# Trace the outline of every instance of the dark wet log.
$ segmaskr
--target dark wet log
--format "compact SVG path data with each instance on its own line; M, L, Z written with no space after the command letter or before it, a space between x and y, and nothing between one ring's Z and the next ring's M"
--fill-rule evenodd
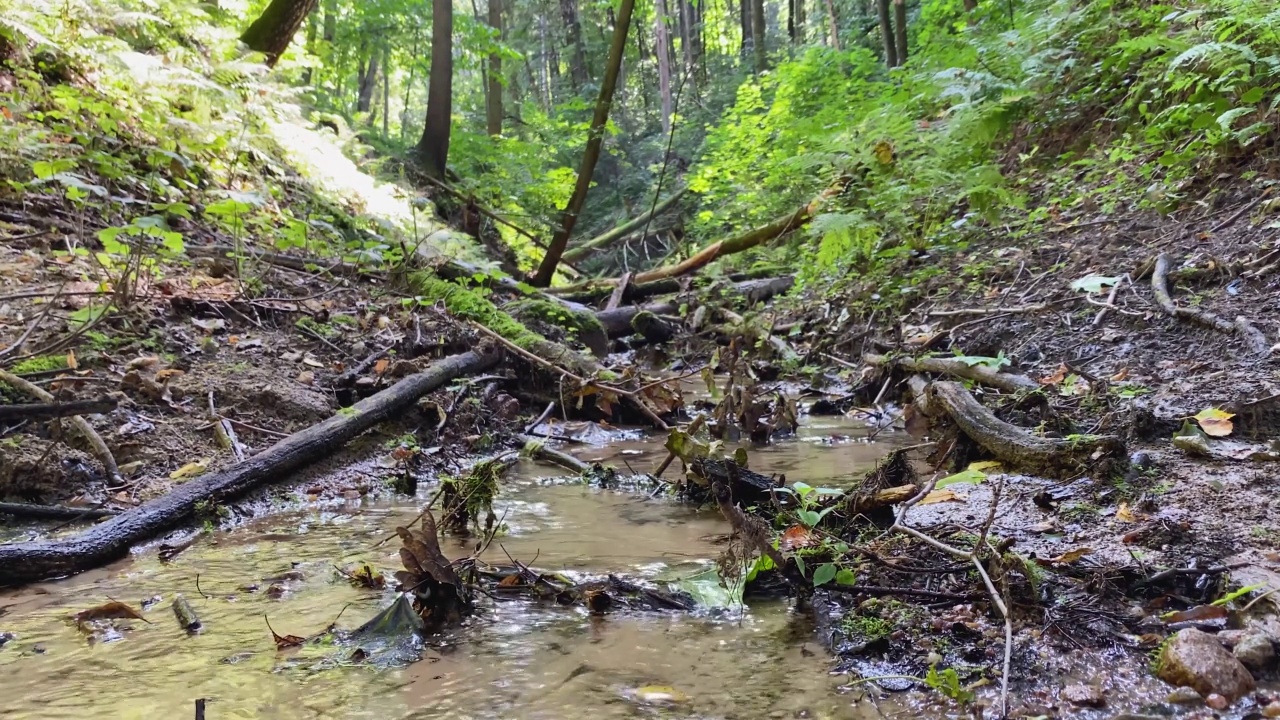
M679 304L672 301L626 306L595 313L595 317L604 327L610 338L624 337L638 332L632 323L637 315L646 312L656 315L670 315L679 311ZM742 296L751 304L765 301L790 289L795 281L792 277L778 277L738 282L733 286L732 291Z
M75 520L82 519L89 520L115 516L121 513L117 510L106 508L76 507L68 506L44 505L2 502L0 506L0 514L15 517L52 520Z
M911 386L917 407L931 417L947 417L969 438L1013 471L1041 474L1054 477L1074 476L1106 458L1124 458L1124 446L1121 440L1113 436L1080 435L1069 438L1053 438L1036 435L1026 429L1000 420L959 383L948 381L926 382L918 376L911 379Z
M10 586L83 572L126 555L132 545L182 523L192 515L198 502L221 503L268 483L283 480L293 472L330 455L341 446L376 425L400 414L419 398L458 377L487 370L497 363L499 355L484 351L473 351L444 359L320 423L288 437L264 451L221 472L214 473L182 485L169 494L124 513L72 538L48 542L18 543L0 546L0 586Z
M548 447L543 439L526 435L521 435L516 438L525 443L525 447L531 456L581 475L591 471L591 465L573 456L555 449Z
M759 302L790 289L795 282L792 276L774 276L772 268L764 276L748 273L731 275L730 279L734 282L734 291L745 296L750 303ZM591 281L566 288L553 288L547 292L573 302L591 303L610 297L616 285L607 281ZM630 283L622 296L623 301L633 302L655 296L679 293L685 288L680 279L666 279L640 284Z
M12 405L0 405L0 422L8 422L24 420L38 421L78 415L110 412L118 406L114 399L105 398L96 400Z
M672 340L676 334L676 327L658 315L651 312L640 312L632 320L631 325L634 331L644 338L647 343L654 345L660 345Z

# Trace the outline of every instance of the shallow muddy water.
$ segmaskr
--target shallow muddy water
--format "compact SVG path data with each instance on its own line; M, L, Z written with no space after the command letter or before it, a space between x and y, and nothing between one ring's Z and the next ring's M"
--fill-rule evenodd
M599 619L579 610L481 598L481 613L448 641L429 642L423 660L403 667L379 668L332 662L340 650L314 646L276 652L264 615L280 635L313 635L332 623L353 629L391 601L392 593L352 588L333 567L366 560L389 573L399 566L395 542L374 548L394 527L412 519L434 486L423 486L422 498L306 511L277 516L204 539L166 565L151 550L93 573L0 595L0 630L18 636L0 649L0 718L192 718L195 698L209 698L208 718L564 718L569 716L719 718L858 718L879 716L872 706L838 690L845 678L829 675L830 662L802 618L778 602L694 614L614 614ZM718 555L728 526L717 513L694 511L666 500L551 481L556 471L523 462L507 474L497 506L510 531L491 546L484 558L505 563L507 554L546 570L653 578L699 573ZM841 486L871 466L893 443L854 440L862 432L848 422L814 418L797 439L753 453L753 468L816 484ZM71 615L112 599L139 607L154 595L162 598L143 613L148 621L116 621L121 632L93 637L77 629ZM658 440L633 440L601 446L566 446L579 457L647 470L666 453ZM171 608L176 592L189 599L206 627L196 636L180 631ZM446 541L445 553L456 557L470 551L461 541Z

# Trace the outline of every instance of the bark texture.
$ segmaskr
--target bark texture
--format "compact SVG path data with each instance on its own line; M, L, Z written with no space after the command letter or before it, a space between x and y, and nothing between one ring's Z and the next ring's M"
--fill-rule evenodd
M241 36L241 40L252 50L264 53L268 67L273 67L287 48L304 21L316 4L316 0L273 0L268 6Z
M423 134L416 148L417 159L423 171L430 177L441 180L445 177L451 130L452 73L452 39L453 9L451 0L433 0L432 25L432 49L427 108Z

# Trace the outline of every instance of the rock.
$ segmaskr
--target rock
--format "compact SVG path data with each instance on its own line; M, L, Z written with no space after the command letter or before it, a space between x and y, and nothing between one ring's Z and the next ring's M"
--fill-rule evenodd
M0 632L0 647L2 647L6 644L16 639L16 634L9 632Z
M1227 708L1230 703L1226 698L1221 695L1216 693L1211 693L1205 700L1207 706L1216 710L1221 710Z
M1105 705L1105 698L1100 688L1093 685L1080 683L1067 686L1060 692L1060 697L1065 701L1073 705L1098 708Z
M1225 650L1215 637L1196 629L1188 628L1180 631L1165 645L1160 655L1158 676L1166 682L1179 687L1192 687L1203 695L1217 693L1230 700L1240 698L1255 688L1255 681L1243 664L1235 657Z
M1232 649L1244 638L1250 634L1248 630L1242 630L1233 629L1229 630L1222 630L1216 634L1218 641L1228 649Z
M1263 716L1269 718L1280 718L1280 701L1272 701L1263 708L1262 713Z
M1204 699L1199 692L1189 687L1180 687L1172 691L1166 698L1166 702L1173 704L1178 704L1201 703Z
M1271 641L1265 636L1258 634L1250 634L1242 638L1236 643L1233 651L1236 658L1248 668L1252 670L1260 670L1268 668L1275 662L1276 654Z

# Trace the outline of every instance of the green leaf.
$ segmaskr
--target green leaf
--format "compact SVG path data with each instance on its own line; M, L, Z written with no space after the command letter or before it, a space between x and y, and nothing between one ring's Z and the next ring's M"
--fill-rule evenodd
M809 510L797 510L797 516L801 523L808 527L815 527L820 521L822 516L817 512Z
M987 474L971 468L946 477L940 480L936 483L935 487L939 489L958 484L979 484L987 478Z
M794 559L797 565L797 567L802 578L806 575L806 564L802 556L796 555Z
M664 447L686 463L698 458L706 458L711 450L708 445L699 441L684 431L674 429L670 432Z
M1235 591L1229 593L1211 603L1213 606L1223 606L1228 604L1257 590L1265 588L1266 584L1256 584L1243 587Z
M836 573L835 580L838 585L851 586L856 584L857 578L855 572L847 568L842 568Z
M791 488L799 497L803 498L805 497L814 491L814 487L802 482L796 482L792 484Z
M1105 276L1093 274L1095 275L1088 275L1073 282L1071 285L1072 290L1083 291L1089 293L1096 293L1101 291L1104 287L1113 286L1120 281L1121 276Z
M1265 94L1265 89L1260 87L1253 87L1240 96L1240 102L1243 104L1255 104L1261 101Z
M831 581L836 578L838 571L837 566L833 563L825 563L816 569L813 576L813 583L815 587L821 586Z
M754 580L760 572L771 570L776 567L772 559L769 555L762 555L755 560L752 567L747 574L745 578L745 582L750 582Z

